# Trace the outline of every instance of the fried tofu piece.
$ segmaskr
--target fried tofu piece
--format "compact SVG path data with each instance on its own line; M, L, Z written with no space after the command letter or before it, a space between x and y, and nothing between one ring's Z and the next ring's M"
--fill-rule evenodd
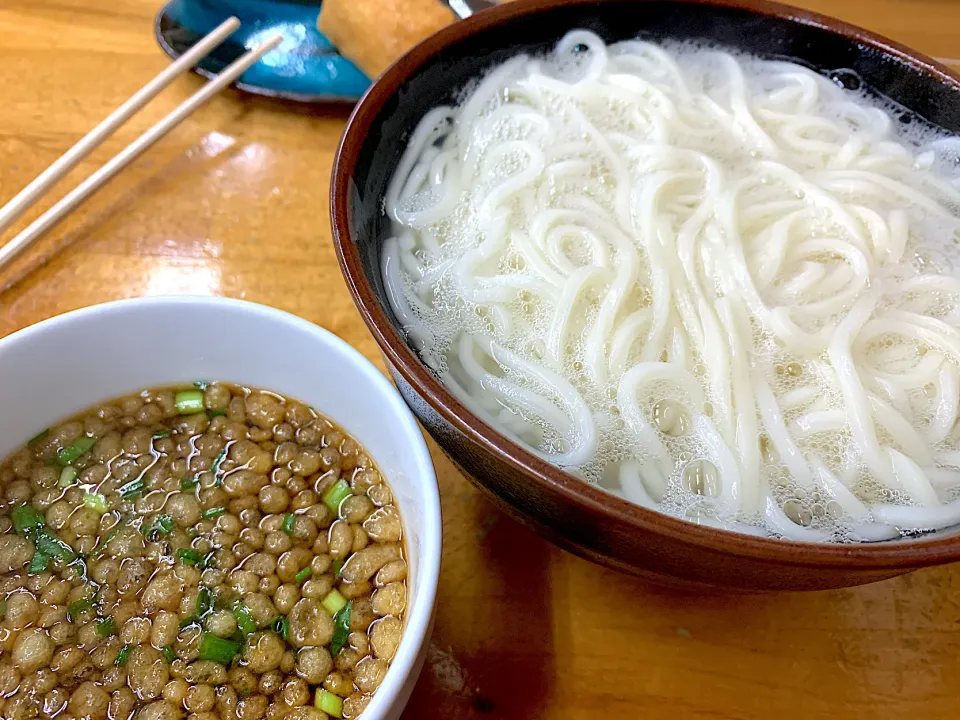
M317 26L346 58L350 60L371 77L375 78L408 50L430 35L456 20L454 13L440 0L354 0L323 0Z

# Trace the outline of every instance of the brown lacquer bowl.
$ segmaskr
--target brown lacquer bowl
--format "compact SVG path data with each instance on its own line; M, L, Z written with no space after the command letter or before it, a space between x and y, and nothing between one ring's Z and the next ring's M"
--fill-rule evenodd
M455 91L488 67L521 52L546 51L569 30L583 26L610 42L637 37L710 40L762 55L792 59L842 79L857 77L921 117L960 134L960 79L935 61L872 33L810 12L755 0L517 0L451 25L414 48L387 71L367 93L354 111L336 158L332 182L332 224L341 268L357 305L386 358L401 393L423 425L460 469L511 515L528 524L551 541L583 557L617 569L695 583L748 590L833 588L873 582L919 568L960 560L960 534L948 531L923 538L864 545L817 545L754 537L692 524L627 503L548 464L508 440L469 411L430 374L407 345L386 300L379 270L381 243L389 229L380 204L409 134L428 109L451 101Z

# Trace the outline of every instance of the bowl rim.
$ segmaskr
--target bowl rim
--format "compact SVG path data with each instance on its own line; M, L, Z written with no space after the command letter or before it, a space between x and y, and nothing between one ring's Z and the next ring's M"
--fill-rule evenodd
M362 317L390 364L421 398L457 431L529 479L542 492L561 502L577 506L593 515L609 517L632 529L671 538L695 548L790 566L865 570L910 569L960 560L960 535L918 538L907 542L851 544L810 543L754 536L691 523L631 503L572 476L517 445L470 411L428 371L389 319L364 271L357 243L352 242L349 223L349 201L353 174L363 145L384 104L403 83L432 61L436 54L470 36L518 17L563 6L596 4L597 0L519 0L488 9L445 27L410 50L382 74L360 100L349 119L334 160L331 179L330 210L334 242L340 268ZM702 5L738 9L820 28L873 48L960 90L960 77L936 60L876 33L821 14L766 0L667 0L680 5ZM615 0L639 4L663 0Z
M399 699L405 703L410 680L415 676L432 627L436 604L442 549L442 520L439 491L434 464L416 419L396 388L378 368L355 348L329 330L288 312L250 301L213 296L187 295L164 295L110 301L62 313L23 328L0 339L0 360L8 347L31 340L34 336L54 332L77 321L105 315L124 315L163 306L174 306L186 313L192 308L205 307L240 315L258 316L270 323L286 326L288 332L312 335L336 361L357 366L366 378L365 393L377 393L384 399L384 412L392 412L401 425L392 431L406 435L403 452L412 455L420 476L415 485L423 519L419 527L423 542L414 582L416 603L404 620L404 629L400 645L381 684L366 711L372 717L387 717Z

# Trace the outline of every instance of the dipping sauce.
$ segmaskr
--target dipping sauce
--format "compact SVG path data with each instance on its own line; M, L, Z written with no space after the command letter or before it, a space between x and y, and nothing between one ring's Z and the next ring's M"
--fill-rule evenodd
M370 457L356 441L310 407L272 392L198 381L194 386L152 389L103 404L42 432L0 465L0 717L170 720L188 716L193 720L315 720L358 717L382 681L401 640L407 576L401 521L390 490Z

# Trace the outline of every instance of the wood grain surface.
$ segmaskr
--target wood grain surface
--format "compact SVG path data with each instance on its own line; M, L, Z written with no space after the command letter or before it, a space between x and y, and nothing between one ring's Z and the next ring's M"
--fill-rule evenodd
M445 548L437 620L427 665L404 717L413 720L655 718L954 718L960 708L960 566L935 569L855 590L799 595L742 596L679 593L601 569L550 546L492 508L433 447L443 498ZM338 271L330 238L327 191L331 163L345 119L344 111L290 106L227 93L189 120L0 277L0 336L65 311L112 299L171 293L220 294L273 305L329 328L379 364L376 347L359 319ZM0 10L0 201L4 201L167 63L151 36L158 0L1 0ZM806 0L803 5L873 29L937 57L960 57L960 3L956 0ZM76 171L67 182L73 184L194 91L199 79L183 78ZM20 224L25 224L57 198L55 194Z

